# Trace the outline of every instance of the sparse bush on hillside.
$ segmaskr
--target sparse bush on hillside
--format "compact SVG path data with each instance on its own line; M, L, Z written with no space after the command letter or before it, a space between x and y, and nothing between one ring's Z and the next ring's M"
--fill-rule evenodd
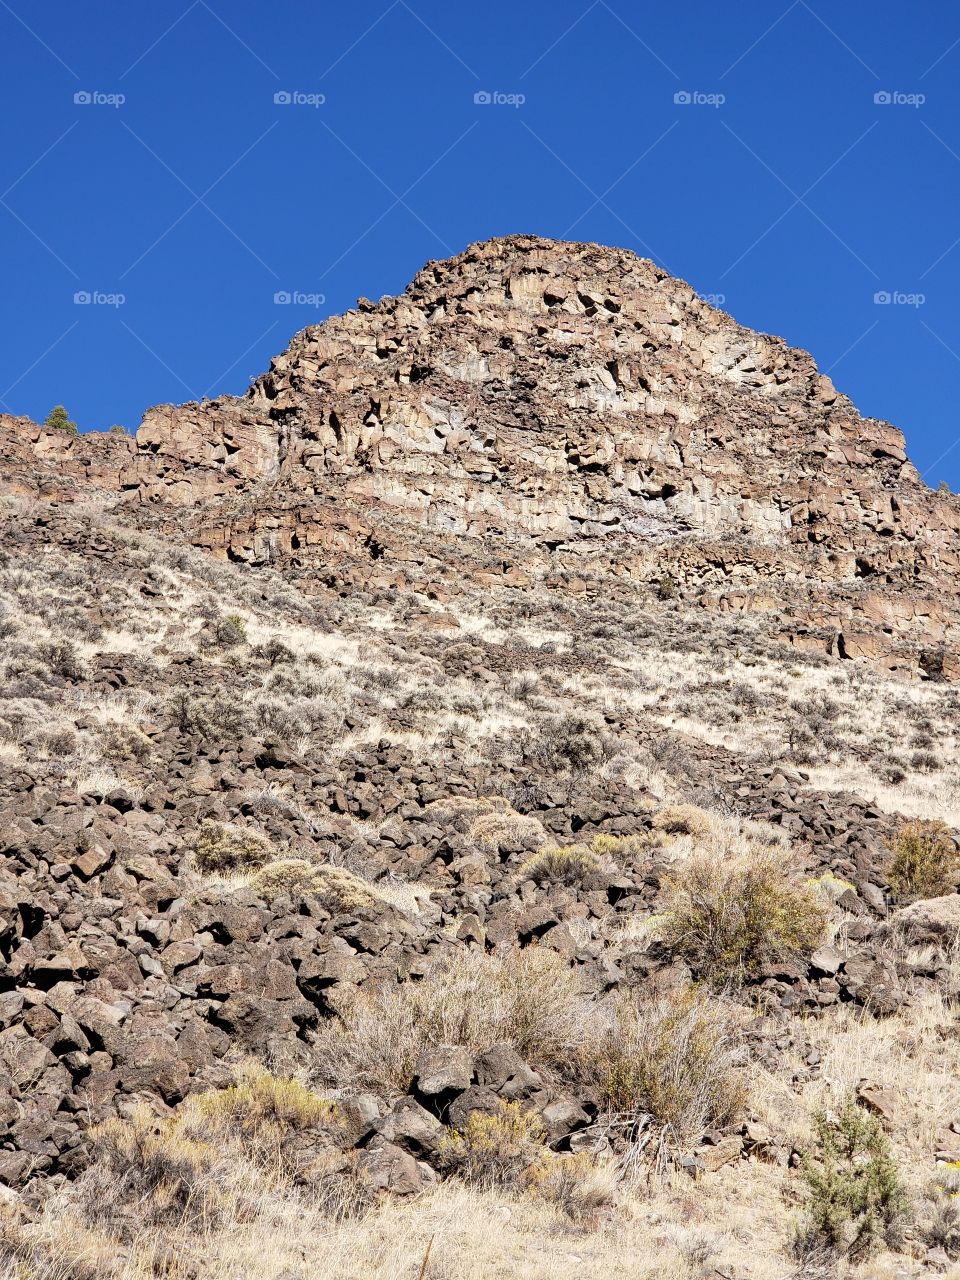
M142 731L134 726L108 722L100 731L100 752L104 759L112 761L145 761L153 750L151 740Z
M246 621L239 615L230 615L229 617L213 619L210 625L211 638L215 645L222 648L230 648L246 643L247 633Z
M69 728L52 729L42 733L38 739L38 745L41 751L51 758L62 759L71 755L77 750L78 742L76 734Z
M420 981L374 992L361 992L341 1014L340 1022L323 1024L318 1034L316 1058L322 1077L330 1082L370 1088L387 1093L403 1093L409 1090L418 1056L425 1048L456 1044L481 1053L499 1043L510 1043L532 1066L561 1070L568 1068L575 1051L582 1045L587 1006L576 974L561 956L544 948L532 947L499 955L465 952L435 964Z
M624 836L601 834L594 837L590 844L590 851L598 857L611 859L620 865L629 861L646 856L652 851L663 847L668 842L665 834L657 829Z
M953 1162L940 1167L934 1177L929 1181L921 1194L917 1208L916 1221L919 1236L929 1249L941 1249L952 1262L960 1259L960 1162Z
M538 884L556 883L571 886L582 882L585 877L600 866L600 859L582 844L563 847L549 846L542 849L520 869L522 875Z
M67 432L75 435L78 430L76 422L72 421L63 405L57 405L52 408L44 424L46 427Z
M703 838L715 833L717 829L716 819L706 811L696 806L688 804L673 804L662 807L653 815L652 824L654 830L670 835L688 835L695 839Z
M911 756L910 761L911 767L918 772L927 774L940 771L944 766L938 754L929 750L915 751Z
M739 1037L731 1009L691 991L657 1001L647 1001L635 992L621 994L607 1002L602 1030L596 1038L588 1035L580 1053L580 1069L597 1087L604 1107L630 1125L643 1113L652 1113L657 1123L668 1128L674 1145L684 1150L707 1129L727 1127L735 1118L746 1100L743 1076L732 1064Z
M582 773L601 764L608 750L603 727L590 716L577 712L570 712L541 721L533 732L525 734L526 754L539 766L552 773Z
M475 818L468 830L469 837L485 852L499 854L502 848L510 849L531 847L547 835L539 820L529 816L521 815L511 810L506 812L496 811L482 813Z
M806 887L816 894L825 904L835 904L847 891L855 891L855 885L851 881L827 871L816 877L805 881Z
M826 926L826 913L815 892L794 882L770 851L750 847L745 853L735 853L720 849L696 854L683 862L666 881L662 936L675 954L685 959L696 975L717 982L741 980L759 971L765 963L810 953L822 939Z
M358 911L366 911L384 903L371 886L345 868L314 864L304 859L290 858L275 861L264 866L251 878L250 885L254 891L268 900L284 894L316 898L332 914L348 914Z
M613 1205L618 1195L618 1176L615 1164L611 1161L600 1163L587 1153L552 1156L543 1164L535 1164L531 1172L530 1189L538 1197L554 1205L574 1222L589 1227L595 1225L599 1213Z
M587 875L606 864L621 865L647 855L652 848L660 847L666 840L660 832L645 832L639 835L619 836L601 834L594 837L588 845L546 846L521 867L521 875L539 884L557 883L571 886L581 883Z
M536 1112L524 1111L517 1102L501 1102L497 1111L487 1114L476 1111L472 1112L462 1130L452 1130L443 1138L440 1149L440 1160L447 1172L455 1174L463 1180L482 1189L519 1190L529 1185L538 1170L544 1170L549 1154L545 1146L546 1132Z
M220 694L195 696L182 689L177 689L168 702L168 714L181 733L220 742L238 739L248 733L252 727L249 716L240 699Z
M90 1131L91 1154L96 1172L83 1185L85 1215L93 1222L111 1221L122 1227L123 1211L135 1203L137 1207L137 1224L140 1229L162 1227L196 1229L203 1223L216 1228L224 1218L224 1179L214 1177L216 1155L207 1142L183 1135L181 1121L159 1122L145 1107L127 1120L114 1118Z
M317 830L313 818L298 802L295 794L291 794L283 784L270 782L259 788L246 792L245 811L255 815L280 818L295 822L301 822L311 830Z
M954 886L960 867L960 855L951 838L945 824L939 821L917 821L906 822L897 832L889 845L892 856L887 872L892 894L898 902L938 896L950 892Z
M827 1251L859 1260L868 1256L884 1243L893 1244L905 1214L906 1198L901 1188L899 1174L880 1121L848 1096L836 1117L821 1111L813 1119L818 1148L804 1157L803 1171L809 1192L804 1218L796 1233L795 1250L801 1258Z
M264 643L255 647L253 651L254 655L267 661L272 666L295 664L296 658L294 653L282 640L274 636Z
M252 1066L242 1073L237 1083L224 1089L197 1095L184 1118L183 1127L191 1137L213 1143L225 1135L240 1144L246 1156L289 1175L296 1172L303 1136L312 1133L335 1137L344 1122L336 1104L312 1092L295 1079L277 1077L258 1067ZM290 1142L292 1135L297 1135L297 1145Z
M450 825L456 831L466 834L479 818L495 814L509 815L515 812L507 800L499 796L469 797L449 796L432 802L426 806L426 812L434 821Z
M257 833L248 829L206 821L201 826L194 843L194 857L198 869L205 874L225 874L261 867L272 859L274 851L269 841Z
M85 673L79 652L71 641L62 639L43 642L39 647L39 654L53 673L74 682L81 680Z
M255 1212L265 1193L306 1180L313 1190L312 1202L335 1217L353 1216L371 1205L374 1196L347 1157L332 1161L329 1174L324 1158L343 1142L342 1116L336 1104L317 1096L295 1080L278 1078L253 1066L230 1088L194 1095L167 1118L159 1119L144 1108L129 1118L115 1118L91 1130L91 1167L80 1181L77 1201L89 1223L112 1225L123 1239L133 1239L144 1230L203 1231L225 1227Z

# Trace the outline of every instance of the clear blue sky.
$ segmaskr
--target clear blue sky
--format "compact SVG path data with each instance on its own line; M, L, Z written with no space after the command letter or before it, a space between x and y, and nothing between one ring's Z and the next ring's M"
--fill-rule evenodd
M690 0L684 5L617 0L487 0L481 5L420 0L297 3L256 0L0 0L0 60L4 98L0 236L5 270L0 395L5 410L41 417L63 401L84 429L135 425L149 404L243 390L298 329L369 296L400 291L421 265L491 235L524 232L618 244L652 257L747 324L807 348L865 413L887 418L905 430L911 454L929 480L959 487L960 279L960 7L938 0L736 0ZM481 93L526 97L522 104L473 101ZM274 102L276 93L323 101ZM307 296L278 305L275 293Z

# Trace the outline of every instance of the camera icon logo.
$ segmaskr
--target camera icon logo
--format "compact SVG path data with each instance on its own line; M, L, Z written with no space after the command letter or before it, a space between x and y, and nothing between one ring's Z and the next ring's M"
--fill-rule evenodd
M89 105L92 101L92 94L88 91L76 91L73 96L73 102L77 105Z
M673 97L674 104L679 105L689 105L692 101L692 94L688 91L677 91Z
M277 291L274 295L274 305L290 305L292 301L292 297L289 291Z
M876 105L888 105L892 103L892 94L888 91L879 91L874 94L873 100Z
M292 102L292 94L288 91L276 91L273 97L273 101L275 105L290 105Z
M474 94L473 100L476 105L490 105L492 102L492 94L488 91L479 91Z
M76 291L73 296L73 302L77 305L87 305L91 304L92 298L91 294L87 291Z
M892 301L892 296L890 292L886 291L879 291L874 294L874 303L877 305L890 305Z

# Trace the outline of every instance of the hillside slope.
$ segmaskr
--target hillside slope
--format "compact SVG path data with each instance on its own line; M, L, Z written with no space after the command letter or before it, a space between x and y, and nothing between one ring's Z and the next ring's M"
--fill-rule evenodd
M946 1165L960 1160L960 1061L956 1040L960 694L954 684L959 499L922 486L893 427L861 419L800 351L742 329L650 264L622 251L514 236L425 268L406 292L300 333L245 397L150 410L137 435L68 437L20 419L0 420L0 839L0 1269L22 1278L504 1276L611 1275L737 1276L920 1274L960 1256ZM801 1157L818 1152L814 1117L847 1099L881 1120L913 1208L889 1213L858 1257L854 1239L793 1241L811 1195Z

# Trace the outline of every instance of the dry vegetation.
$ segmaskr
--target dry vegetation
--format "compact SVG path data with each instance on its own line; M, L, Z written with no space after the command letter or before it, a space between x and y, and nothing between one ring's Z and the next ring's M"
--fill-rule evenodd
M669 989L647 988L636 970L608 990L586 992L568 951L546 947L456 947L456 926L417 979L359 992L319 1027L302 1080L277 1079L254 1069L232 1087L191 1096L174 1111L137 1111L96 1131L92 1166L28 1215L7 1211L0 1226L0 1271L22 1280L302 1280L336 1275L366 1280L552 1280L559 1276L763 1280L842 1273L878 1278L917 1274L927 1249L941 1249L947 1276L960 1276L956 1173L933 1160L938 1135L960 1119L960 1064L954 1006L929 990L886 1019L839 1002L787 1029L787 1016L738 990L770 968L803 961L826 940L842 950L856 918L837 905L852 882L825 872L811 881L783 831L771 833L711 794L705 759L752 775L775 764L805 770L811 790L857 790L892 813L915 819L890 839L889 890L901 902L954 890L957 852L945 825L960 822L958 693L782 650L757 621L715 621L706 639L670 599L638 601L634 610L537 592L520 607L508 590L462 601L450 635L425 641L424 621L438 606L419 592L313 597L270 571L244 572L145 533L129 533L106 512L90 524L124 558L122 571L64 548L0 560L0 768L43 765L50 782L88 796L148 795L159 769L199 767L182 745L269 744L337 777L355 772L353 756L386 738L418 761L479 770L488 787L436 794L423 811L457 846L454 857L497 868L526 904L547 892L569 907L580 891L604 896L619 870L640 868L651 888L644 905L601 925L584 910L569 914L570 947L617 967L650 943L669 951ZM403 910L441 917L428 885L392 879L374 855L398 820L318 807L304 789L272 782L243 793L231 822L200 822L184 852L191 893L218 884L271 901L309 895L333 914ZM388 1102L410 1089L425 1049L458 1046L478 1055L502 1044L518 1052L552 1097L570 1086L594 1090L598 1109L588 1150L555 1152L532 1108L513 1102L447 1133L441 1181L411 1200L384 1196L341 1145L344 1103L366 1089ZM548 803L590 805L600 783L643 792L649 810L644 828L562 838L547 823ZM769 1134L694 1183L685 1162L701 1136L738 1139L746 1125ZM837 1123L878 1163L866 1200L838 1183ZM894 1098L882 1130L848 1100L866 1079ZM98 679L112 654L137 668L135 687ZM921 970L930 959L900 939L896 957ZM758 1054L756 1022L767 1018L772 1055ZM474 892L493 895L480 873Z

